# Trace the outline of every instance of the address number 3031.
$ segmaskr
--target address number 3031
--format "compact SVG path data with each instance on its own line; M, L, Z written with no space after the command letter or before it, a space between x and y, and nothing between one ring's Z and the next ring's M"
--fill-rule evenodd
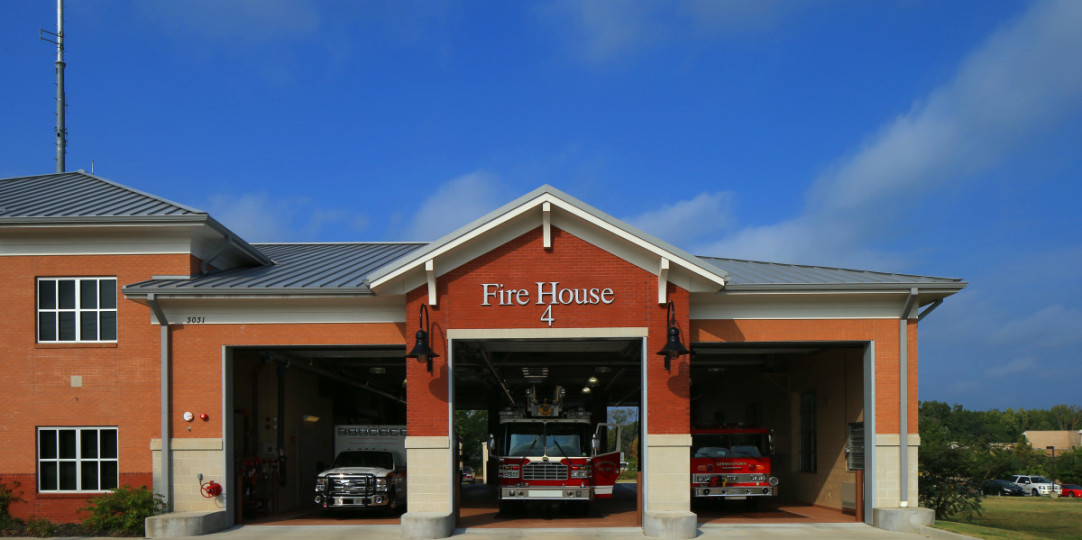
M185 324L202 324L206 322L206 316L187 316L185 320Z

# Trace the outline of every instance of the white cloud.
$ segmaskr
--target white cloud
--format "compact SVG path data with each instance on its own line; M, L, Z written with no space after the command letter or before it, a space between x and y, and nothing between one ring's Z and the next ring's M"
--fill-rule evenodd
M1035 358L1031 357L1023 357L1013 359L1006 363L995 366L987 370L987 376L994 378L1000 378L1028 373L1032 373L1040 369Z
M631 2L620 0L593 0L589 1L566 0L542 5L538 10L545 20L560 30L557 34L570 40L568 44L585 62L596 63L605 62L650 46L667 39L686 39L690 33L705 35L752 32L775 26L780 21L794 12L805 9L812 4L805 2L788 2L777 0L730 0L723 2L712 0L694 0L682 2L670 2L658 0L642 0Z
M210 197L206 209L210 215L248 242L281 242L308 241L329 236L325 230L334 227L337 234L346 233L343 237L335 240L345 241L354 240L348 236L367 227L367 218L344 211L315 208L315 201L299 197L272 199L265 193L248 193L239 195L215 195Z
M316 32L320 25L320 17L315 3L310 0L186 0L182 2L138 2L141 9L150 17L158 20L175 32L195 35L208 40L250 43L259 43L307 35Z
M806 206L800 215L781 223L749 227L707 248L710 255L792 262L879 266L890 258L867 247L893 233L889 228L901 221L917 200L965 183L974 173L986 170L1082 104L1082 10L1082 1L1038 2L1016 22L991 36L962 63L954 78L914 104L910 111L887 123L862 149L821 175L807 194Z
M404 240L417 241L432 241L496 209L511 200L507 188L502 185L496 176L485 171L476 171L452 179L437 188L421 205L414 214L412 221L405 228Z
M706 238L712 239L717 237L732 224L731 211L733 196L731 192L719 192L709 193L703 192L693 198L666 205L657 210L648 212L626 219L628 223L672 244L685 249Z

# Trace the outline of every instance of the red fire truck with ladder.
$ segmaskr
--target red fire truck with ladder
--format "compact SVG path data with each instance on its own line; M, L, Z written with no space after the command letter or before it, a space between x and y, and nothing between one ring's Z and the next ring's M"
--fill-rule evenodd
M525 409L507 409L500 412L498 434L490 435L489 450L496 462L499 485L499 504L501 513L506 513L518 505L531 501L566 502L585 508L595 498L611 498L616 480L620 473L620 449L601 454L601 429L609 424L592 422L588 411L582 410L564 410L565 389L557 386L551 400L538 398L535 388L527 389Z
M691 466L691 492L693 499L721 498L731 500L744 500L748 507L755 507L762 497L776 496L778 479L772 475L772 457L774 453L773 431L765 428L750 428L739 426L717 426L692 429Z

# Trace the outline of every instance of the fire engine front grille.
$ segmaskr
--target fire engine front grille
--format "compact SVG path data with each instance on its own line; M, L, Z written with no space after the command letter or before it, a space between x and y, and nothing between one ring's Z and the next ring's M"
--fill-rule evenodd
M347 476L331 476L329 486L331 494L339 496L354 495L369 495L375 492L375 476L367 473Z
M558 463L529 463L522 468L523 480L568 480L568 466Z

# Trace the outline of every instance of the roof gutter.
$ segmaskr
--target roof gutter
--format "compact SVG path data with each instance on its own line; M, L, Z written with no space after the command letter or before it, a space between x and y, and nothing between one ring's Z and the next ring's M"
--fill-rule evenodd
M171 472L172 468L170 420L171 413L170 406L170 330L168 321L155 295L152 293L147 295L147 302L159 323L160 327L161 387L161 442L160 477L162 484L158 490L162 496L166 511L172 511L173 505Z

